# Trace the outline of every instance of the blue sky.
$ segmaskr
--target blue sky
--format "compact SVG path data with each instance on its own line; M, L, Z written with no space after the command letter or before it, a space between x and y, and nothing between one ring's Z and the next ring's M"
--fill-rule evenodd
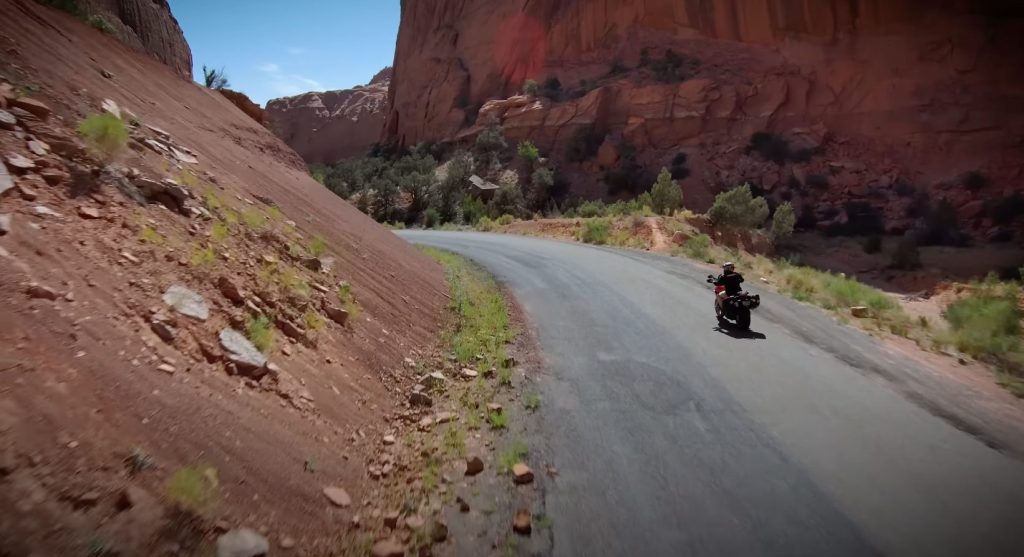
M290 0L285 2L270 0L169 0L172 11L183 30L192 51L195 78L202 80L202 65L225 69L231 88L245 93L262 106L269 99L311 91L342 89L366 83L381 69L392 64L400 14L399 0Z

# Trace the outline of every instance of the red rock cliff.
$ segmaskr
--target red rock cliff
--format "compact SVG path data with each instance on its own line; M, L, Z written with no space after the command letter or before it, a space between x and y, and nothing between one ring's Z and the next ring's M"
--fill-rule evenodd
M1024 9L1012 1L838 0L521 0L494 3L484 0L404 0L385 137L409 146L420 141L468 138L483 125L500 124L512 139L530 139L555 157L586 128L606 142L628 141L639 149L641 161L658 167L680 149L688 152L694 172L684 188L752 179L769 189L785 179L790 169L767 168L741 155L753 132L764 131L803 139L816 148L832 137L827 157L854 158L869 169L859 175L821 160L795 173L832 172L829 186L850 198L862 197L870 184L890 185L904 179L931 184L970 170L982 169L1002 191L1021 189L1024 86ZM643 60L660 59L671 48L686 60L683 79L658 79ZM556 75L562 87L554 99L514 97L526 79L544 80ZM592 176L601 168L595 163L582 169ZM694 199L707 201L707 192L696 191ZM971 200L960 191L960 206Z
M369 84L348 90L306 93L302 95L271 100L267 104L266 113L271 129L309 163L334 163L342 159L366 155L373 144L379 140L386 116L387 95L392 73L391 68L385 68L374 77Z
M113 28L116 35L121 41L138 50L149 54L169 66L181 76L191 80L192 76L192 57L190 48L178 23L172 13L167 0L82 0L78 3L84 14L101 16Z

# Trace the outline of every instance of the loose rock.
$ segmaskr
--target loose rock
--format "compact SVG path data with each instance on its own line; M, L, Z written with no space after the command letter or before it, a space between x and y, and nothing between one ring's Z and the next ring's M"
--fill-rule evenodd
M153 320L150 325L153 332L165 342L171 343L175 340L176 334L176 330L167 323L161 320Z
M323 488L324 495L329 499L332 504L338 507L345 508L349 507L352 502L350 495L342 488L338 487L331 486Z
M23 200L28 201L35 201L38 197L37 192L24 184L19 184L17 188L19 195Z
M43 121L48 119L52 111L47 105L37 100L27 97L19 97L11 101L11 106L24 110Z
M92 207L83 206L78 208L78 215L83 218L88 219L97 219L101 218L100 210Z
M394 445L396 442L396 438L392 435L385 435L382 440L384 445Z
M470 476L474 476L480 473L484 470L484 464L481 458L477 456L471 456L466 458L466 470L465 475Z
M434 543L442 543L447 539L449 532L446 522L438 519L433 522L431 529L431 538Z
M41 171L39 174L46 183L52 186L58 186L68 178L68 174L56 168L49 168Z
M26 290L27 294L32 298L51 300L52 301L56 300L61 296L58 292L51 288L35 283L30 283Z
M431 372L422 378L420 381L424 386L430 389L436 388L442 385L447 381L442 372Z
M488 413L492 413L501 414L503 411L503 405L496 403L487 403L486 406Z
M261 557L269 553L270 548L269 541L253 529L244 528L229 531L217 538L217 557Z
M174 374L176 370L174 366L165 363L158 366L156 370L170 374Z
M47 155L49 151L49 146L44 142L34 139L27 142L27 147L29 151L36 155L41 157Z
M518 510L513 521L513 530L518 534L528 536L532 533L532 516L529 510Z
M7 214L0 214L0 236L3 236L7 234L11 231L12 224L11 215Z
M468 502L464 500L460 495L456 499L456 503L458 504L460 512L463 513L468 513L471 509L471 508Z
M401 515L399 510L394 510L386 513L383 518L385 526L392 529L397 528L398 519L399 519Z
M296 542L293 537L288 536L284 536L279 542L280 547L285 550L291 550L296 546Z
M405 518L405 524L410 530L415 531L421 530L425 525L425 520L418 515L411 515Z
M478 377L479 373L475 370L468 368L463 368L461 372L462 377L466 379L474 379Z
M224 329L219 334L220 344L225 351L227 359L238 367L241 372L252 372L265 368L267 361L266 357L241 333L232 329Z
M434 423L441 424L453 421L458 417L456 413L450 412L439 412L433 417Z
M410 404L414 406L424 406L429 407L433 405L433 401L430 396L422 392L415 391L410 394L409 399Z
M513 465L512 470L514 483L520 485L532 483L534 479L534 475L531 469L525 463L517 463Z
M4 163L0 162L0 195L2 195L9 190L14 187L14 182L7 169Z
M342 326L345 326L349 318L349 313L347 310L333 306L328 304L324 304L323 308L327 316L333 321Z
M209 314L209 308L205 300L201 295L190 289L182 285L173 285L168 288L163 297L163 301L168 305L172 307L178 312L189 317L202 321L208 320Z
M405 548L399 541L393 538L382 540L374 544L371 550L371 555L374 557L404 557L405 553Z
M227 276L221 276L218 279L216 284L222 295L230 301L236 304L242 303L245 301L244 297L236 284Z
M34 161L16 153L11 153L6 156L7 164L15 173L21 173L33 170L37 167Z
M17 122L16 116L5 110L0 110L0 129L11 131L15 129Z
M32 206L32 212L39 216L61 218L62 216L61 214L45 206L42 205Z

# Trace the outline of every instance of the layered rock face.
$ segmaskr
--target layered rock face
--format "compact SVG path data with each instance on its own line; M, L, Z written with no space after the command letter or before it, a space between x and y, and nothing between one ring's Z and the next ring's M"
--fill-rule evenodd
M379 141L386 117L387 97L392 75L392 68L385 68L374 77L369 84L352 89L323 92L312 92L297 96L271 100L266 106L266 114L271 129L300 155L308 163L332 164L342 159L365 156L373 144Z
M192 79L192 55L183 33L166 0L87 0L82 3L89 13L101 15L114 28L119 39L136 49L148 53L169 66L178 74L188 79Z
M221 89L218 92L230 101L252 119L261 125L266 125L266 117L262 108L243 93L227 89Z
M1021 190L1024 162L1020 141L1024 134L1024 9L1014 2L895 0L524 0L496 3L479 0L440 1L404 0L385 137L407 146L422 141L471 139L484 126L498 124L512 140L530 139L557 160L575 143L592 144L574 178L578 190L601 194L600 176L620 160L615 147L628 144L640 165L659 168L681 151L689 156L691 177L683 182L690 201L700 209L717 189L747 180L782 197L812 198L817 206L867 200L885 211L895 233L905 224L899 215L911 211L892 189L910 184L937 188L961 210L978 196L960 183L965 172L976 171L986 178L971 182L996 197ZM787 140L789 149L801 156L776 156L777 164L744 149L758 131L770 151ZM539 97L515 96L527 78L542 83Z

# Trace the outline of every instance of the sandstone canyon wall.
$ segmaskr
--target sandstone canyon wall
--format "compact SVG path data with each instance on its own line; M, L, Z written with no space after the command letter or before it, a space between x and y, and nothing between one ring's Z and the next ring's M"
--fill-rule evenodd
M365 156L373 144L379 141L387 113L387 97L392 75L392 68L385 68L374 77L369 84L348 90L306 93L302 95L271 100L266 106L266 115L271 129L300 155L308 163L332 164L342 159Z
M692 175L682 183L691 203L706 205L715 190L747 180L784 198L805 197L819 205L865 199L889 213L893 233L905 225L897 215L908 212L892 189L907 184L950 189L941 195L962 210L978 197L956 183L965 172L983 173L986 195L997 196L1024 190L1024 10L1019 2L949 0L521 0L496 3L483 0L404 0L385 138L407 146L422 141L469 140L486 125L500 124L511 139L530 139L555 159L586 135L609 146L600 157L566 168L579 190L603 194L594 178L617 163L616 145L629 143L644 166L665 167L678 151L688 154ZM747 154L745 147L755 132L767 132L817 153L812 160L773 164ZM526 78L543 82L554 75L562 89L548 98L516 96ZM652 60L664 60L669 49L681 55L684 76L667 80L652 72ZM817 176L825 192L800 192L808 175ZM973 218L984 219L983 212L967 207Z
M178 74L187 79L192 80L192 54L183 32L172 13L167 0L80 0L78 4L83 14L99 15L112 26L117 37L124 43L139 51L147 53L169 66Z

